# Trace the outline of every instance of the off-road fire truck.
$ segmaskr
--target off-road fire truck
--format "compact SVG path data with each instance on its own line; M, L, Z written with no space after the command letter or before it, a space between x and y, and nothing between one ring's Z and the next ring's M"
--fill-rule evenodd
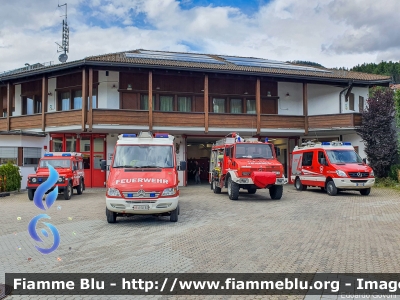
M46 154L40 160L37 168L35 168L36 174L30 174L27 179L28 200L33 200L35 192L39 185L46 181L49 175L49 171L48 166L51 165L58 172L59 176L58 181L54 187L58 186L59 193L63 193L65 200L69 200L73 193L73 189L76 189L78 195L82 194L85 188L83 162L83 157L81 153L71 152L51 152Z
M283 185L288 182L284 175L283 165L276 159L274 145L268 142L268 138L266 138L264 143L255 138L249 138L245 140L236 133L231 133L226 137L216 142L212 147L210 163L210 168L209 181L212 189L215 193L219 194L223 188L227 188L230 200L237 200L239 196L239 189L247 189L249 194L255 194L258 189L263 189L268 188L270 195L273 200L277 200L281 199L283 192Z
M369 166L365 164L355 150L351 143L337 141L317 143L309 141L300 146L296 146L293 151L292 162L292 173L291 178L294 183L295 188L300 191L304 191L309 187L318 187L327 192L330 196L334 196L341 190L354 190L359 191L361 195L369 195L371 188L375 183L374 172Z
M186 162L182 160L178 168L176 160L174 141L174 137L166 133L157 133L153 135L151 132L141 132L138 137L136 134L121 134L116 144L112 161L109 169L109 173L106 185L106 215L108 223L115 223L117 216L129 216L141 214L159 215L170 216L170 222L178 222L179 208L178 169L182 171L186 170ZM102 160L101 167L103 170L107 170L106 161Z

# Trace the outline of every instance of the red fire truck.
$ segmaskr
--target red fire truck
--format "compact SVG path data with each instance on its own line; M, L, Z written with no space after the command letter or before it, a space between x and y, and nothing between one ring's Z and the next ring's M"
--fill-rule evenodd
M255 194L258 189L263 189L268 188L270 195L273 200L277 200L281 199L283 192L283 185L287 183L287 179L285 178L282 164L276 158L274 145L268 142L268 138L266 138L264 143L255 138L242 139L237 133L231 133L225 138L218 141L213 145L211 153L209 182L214 193L221 193L222 188L227 188L229 198L232 200L237 200L239 196L239 189L246 189L249 194Z

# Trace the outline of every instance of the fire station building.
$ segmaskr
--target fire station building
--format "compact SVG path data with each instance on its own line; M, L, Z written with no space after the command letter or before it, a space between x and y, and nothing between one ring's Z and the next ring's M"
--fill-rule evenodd
M175 135L177 161L187 160L189 169L196 159L204 169L203 180L207 179L209 157L212 143L232 132L237 132L243 137L267 138L276 145L278 158L285 167L286 177L290 177L290 164L292 149L305 139L324 141L340 140L350 142L355 146L361 157L365 157L364 146L354 129L362 123L361 112L365 108L369 86L389 86L391 77L305 66L263 59L228 56L139 50L87 57L81 60L57 64L49 63L39 63L0 74L0 164L10 160L21 167L23 177L22 188L25 188L27 175L33 172L38 160L48 151L74 151L83 153L87 187L104 187L107 174L100 169L100 160L105 159L110 160L118 135L124 133L137 133L141 131L164 132ZM191 177L190 171L180 172L180 185L186 185Z

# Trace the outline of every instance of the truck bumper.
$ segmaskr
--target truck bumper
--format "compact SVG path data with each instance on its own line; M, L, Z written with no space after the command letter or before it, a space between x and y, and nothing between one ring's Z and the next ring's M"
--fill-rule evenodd
M373 186L375 182L375 178L369 178L365 180L362 180L362 182L357 182L357 180L350 179L346 178L334 178L333 180L337 188L341 189L358 190L372 187Z
M159 198L154 202L152 200L146 201L147 200L137 201L127 200L120 198L112 198L106 197L106 206L108 210L118 213L129 214L160 214L164 213L169 212L176 209L178 205L179 200L179 196L175 197Z

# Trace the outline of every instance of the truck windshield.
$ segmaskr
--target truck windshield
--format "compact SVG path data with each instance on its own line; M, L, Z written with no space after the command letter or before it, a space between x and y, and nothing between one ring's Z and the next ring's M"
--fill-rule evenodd
M238 158L262 158L269 159L273 158L272 149L270 144L237 144L236 147L236 152L235 157Z
M351 150L326 150L330 162L334 164L341 163L362 163L362 159L360 157L355 151Z
M113 168L121 168L123 167L128 168L170 168L174 167L174 164L172 146L166 145L118 145L115 154Z
M59 168L69 168L70 166L71 161L67 159L51 159L43 160L43 158L40 162L40 167L43 168L47 167L50 165L54 167L54 168L58 167Z

